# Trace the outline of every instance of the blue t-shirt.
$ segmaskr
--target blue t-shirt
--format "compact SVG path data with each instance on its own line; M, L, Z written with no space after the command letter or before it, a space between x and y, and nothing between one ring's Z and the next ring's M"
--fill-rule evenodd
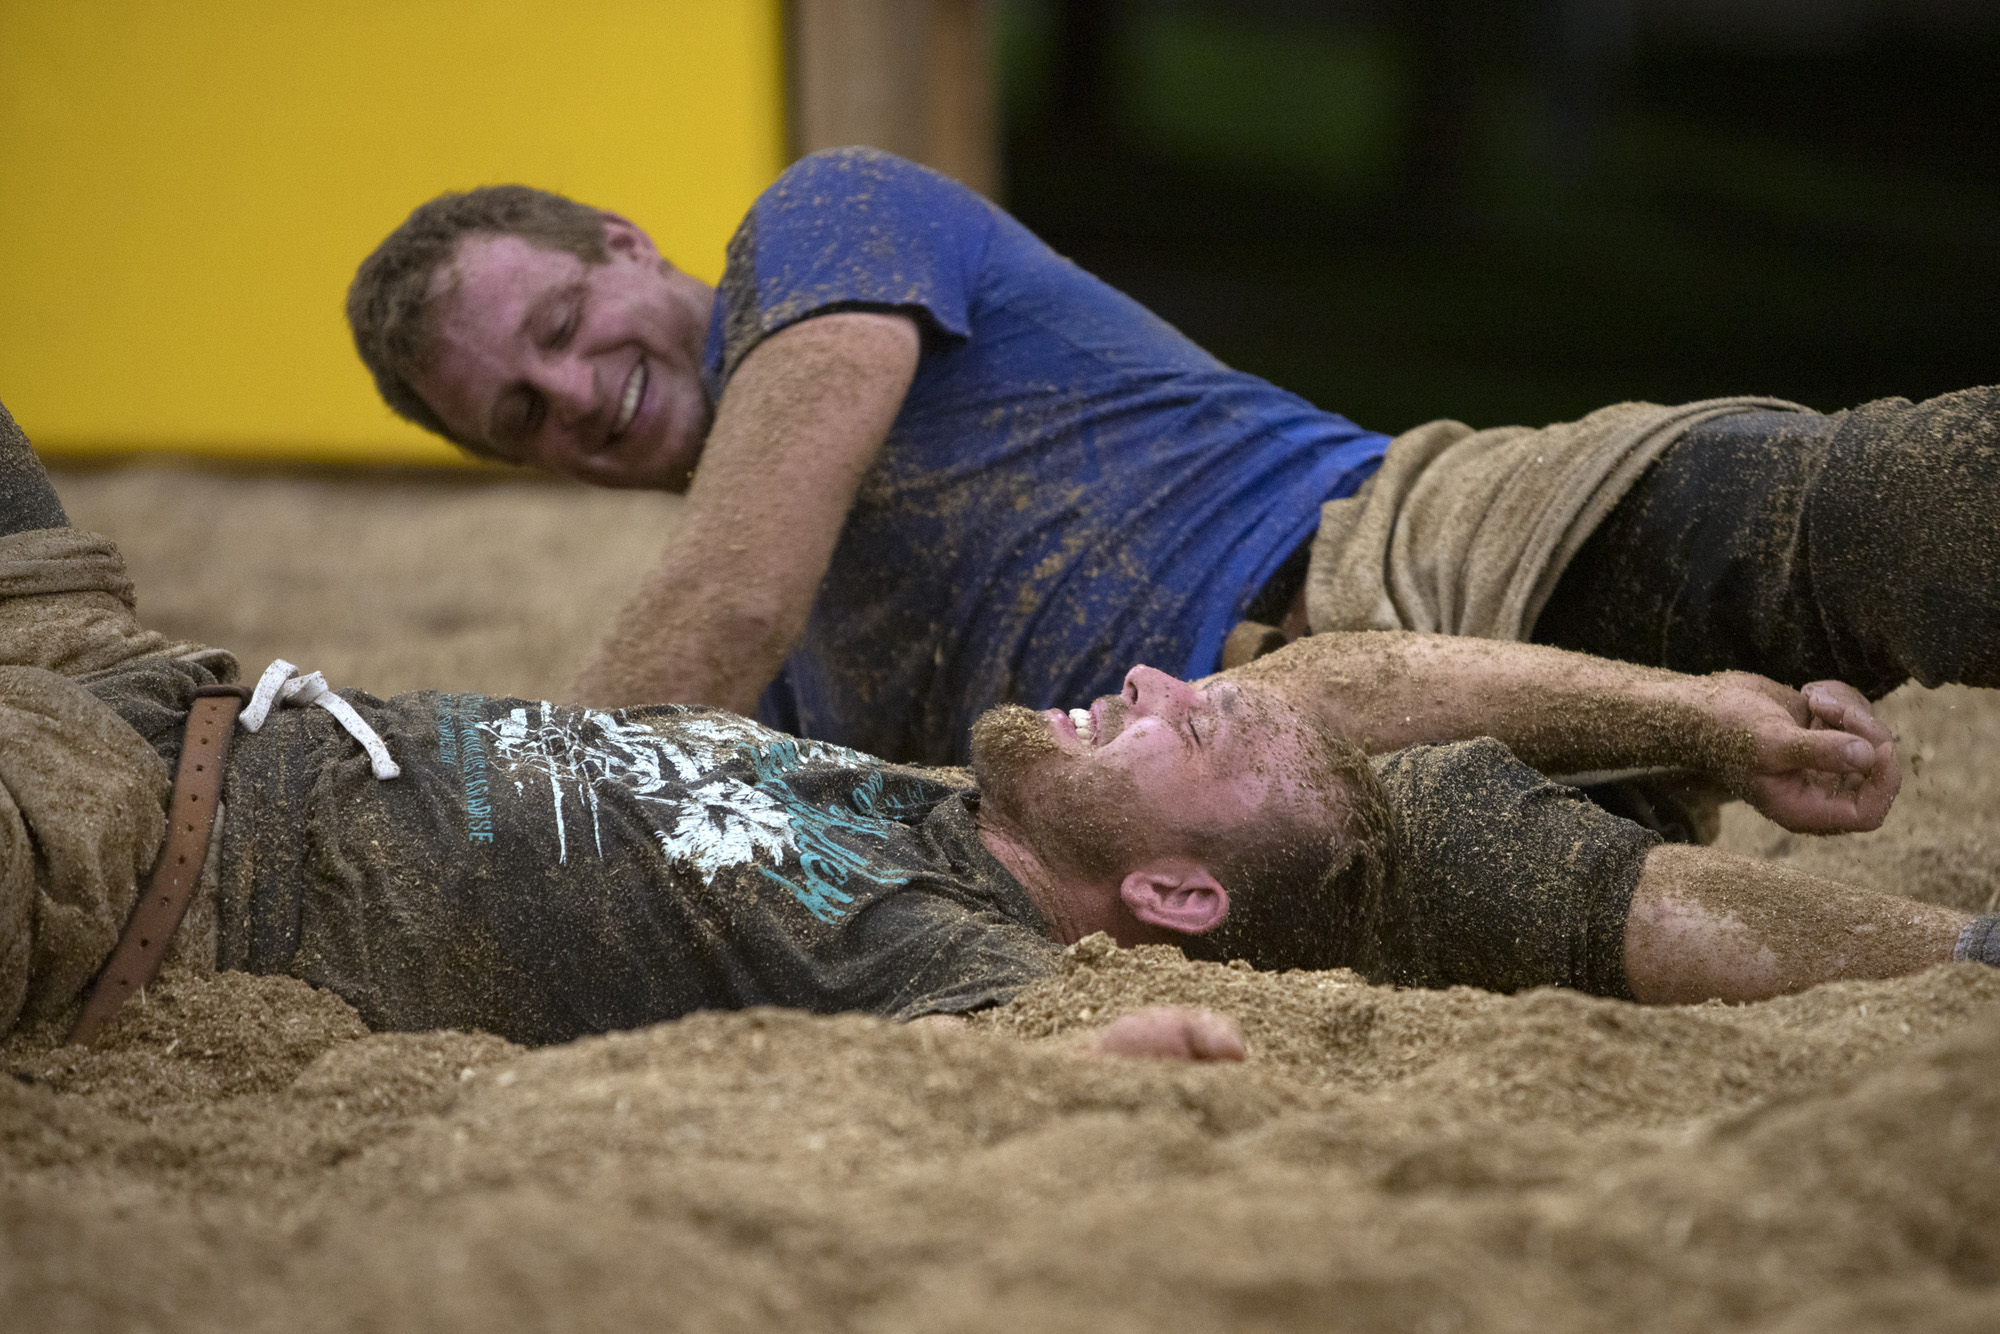
M1214 671L1224 638L1261 586L1316 528L1320 503L1352 492L1379 462L1388 441L1251 375L1230 370L1140 305L1060 257L1004 212L957 182L880 151L844 148L803 158L758 199L732 240L709 335L706 385L716 400L744 356L766 336L811 315L842 309L897 310L917 317L925 342L913 383L875 464L865 476L798 645L760 704L764 721L793 732L898 760L962 764L972 721L994 702L1066 708L1119 689L1126 670L1142 662L1189 677Z

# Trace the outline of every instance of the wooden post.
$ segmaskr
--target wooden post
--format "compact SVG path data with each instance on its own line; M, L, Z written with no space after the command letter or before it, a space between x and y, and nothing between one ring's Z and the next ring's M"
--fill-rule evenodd
M787 11L791 147L796 156L834 145L865 144L891 151L939 170L995 199L999 178L992 48L992 0L789 0Z

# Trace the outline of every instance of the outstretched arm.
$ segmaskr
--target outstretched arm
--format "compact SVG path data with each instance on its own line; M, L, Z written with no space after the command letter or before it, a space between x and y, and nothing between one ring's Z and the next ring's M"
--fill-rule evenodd
M1702 848L1662 845L1650 851L1627 917L1624 948L1627 979L1634 997L1644 1003L1748 1002L1797 991L1828 980L1892 978L1952 960L1960 934L1972 919L1968 914L1875 892L1771 863Z
M677 525L655 568L620 613L576 680L572 693L582 702L606 706L668 702L711 704L749 715L801 632L862 477L873 462L901 406L917 365L921 339L913 319L897 314L841 312L811 318L772 335L747 355L725 391Z
M1225 674L1272 690L1373 754L1419 744L1493 736L1533 767L1551 775L1655 767L1696 772L1791 829L1821 833L1879 827L1900 785L1891 736L1857 692L1837 682L1818 682L1799 692L1745 672L1693 677L1532 644L1396 632L1355 632L1312 636Z

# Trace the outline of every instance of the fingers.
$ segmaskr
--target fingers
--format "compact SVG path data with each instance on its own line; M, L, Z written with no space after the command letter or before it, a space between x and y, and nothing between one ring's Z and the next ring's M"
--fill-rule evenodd
M1867 773L1886 765L1892 757L1893 738L1886 726L1874 717L1865 698L1851 687L1835 680L1810 683L1799 694L1808 712L1804 730L1790 733L1781 748L1783 766L1835 772Z
M1761 677L1740 673L1720 673L1713 708L1720 725L1748 732L1755 744L1754 768L1735 790L1775 822L1797 832L1829 833L1866 831L1880 826L1900 787L1901 775L1895 762L1893 737L1858 690L1839 681L1814 681L1797 692Z
M1782 770L1816 770L1832 774L1864 776L1875 770L1880 757L1877 747L1864 737L1841 730L1798 730L1783 740L1777 767Z
M1900 789L1902 774L1895 761L1893 733L1873 713L1868 701L1858 690L1840 681L1810 682L1801 692L1814 714L1814 727L1835 728L1865 740L1872 747L1874 760L1866 779L1855 792L1857 817L1866 822L1858 827L1872 829L1881 824Z
M1240 1028L1234 1020L1211 1011L1197 1010L1192 1012L1184 1030L1193 1060L1242 1062L1247 1056L1246 1044Z
M1086 1054L1103 1057L1173 1059L1199 1061L1244 1061L1247 1050L1239 1025L1226 1016L1205 1009L1158 1006L1134 1011L1094 1032L1085 1048Z
M1823 731L1801 734L1783 747L1792 762L1775 765L1753 778L1751 799L1762 813L1792 831L1817 833L1864 832L1881 826L1900 788L1901 776L1888 739L1874 746L1846 732ZM1865 768L1851 765L1858 746L1873 758Z
M1806 684L1800 692L1812 713L1814 725L1849 732L1877 745L1894 743L1889 728L1874 716L1866 698L1851 686L1839 681L1819 681Z
M1803 773L1780 779L1760 779L1751 798L1759 812L1792 832L1823 834L1871 831L1881 826L1896 793L1892 769L1889 781L1868 780L1837 786Z

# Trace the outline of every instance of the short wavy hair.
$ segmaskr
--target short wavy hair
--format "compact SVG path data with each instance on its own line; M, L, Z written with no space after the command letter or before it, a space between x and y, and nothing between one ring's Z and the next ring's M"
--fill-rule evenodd
M568 253L594 265L610 260L601 212L558 194L513 183L443 194L417 207L361 264L347 292L346 313L357 350L385 403L400 416L480 456L495 457L478 442L457 438L413 386L410 378L428 367L436 352L432 315L436 300L432 288L437 273L451 263L463 238L475 235L513 235L543 249Z
M1303 784L1316 795L1302 809L1279 805L1258 830L1215 837L1200 853L1230 896L1230 910L1224 921L1206 933L1180 936L1176 942L1190 958L1221 962L1242 959L1263 970L1322 969L1352 965L1357 938L1394 874L1395 820L1389 796L1366 753L1311 717L1300 717L1307 768Z

